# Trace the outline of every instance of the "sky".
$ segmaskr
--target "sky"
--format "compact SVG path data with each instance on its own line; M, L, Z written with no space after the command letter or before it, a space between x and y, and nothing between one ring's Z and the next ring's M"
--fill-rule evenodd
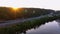
M13 7L27 7L40 8L51 9L56 10L60 10L60 3L59 5L60 1L60 0L0 0L0 6Z

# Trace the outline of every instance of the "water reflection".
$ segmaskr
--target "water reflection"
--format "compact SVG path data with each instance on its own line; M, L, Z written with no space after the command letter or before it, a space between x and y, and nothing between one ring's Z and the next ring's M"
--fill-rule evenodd
M28 30L26 34L60 34L60 29L58 23L59 22L53 21L51 22L45 23L45 24L40 26L39 28Z

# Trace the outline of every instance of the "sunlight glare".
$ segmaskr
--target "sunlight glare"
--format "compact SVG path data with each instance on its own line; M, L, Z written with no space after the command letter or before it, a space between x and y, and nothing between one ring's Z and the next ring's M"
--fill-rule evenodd
M18 8L17 7L13 7L12 6L13 10L18 10Z

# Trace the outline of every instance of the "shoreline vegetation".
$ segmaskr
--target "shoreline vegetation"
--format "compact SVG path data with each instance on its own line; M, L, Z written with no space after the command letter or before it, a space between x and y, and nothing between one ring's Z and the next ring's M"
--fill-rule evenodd
M8 9L6 9L6 7L4 7L4 8L0 7L0 19L3 19L3 20L13 20L19 18L19 19L26 19L26 18L38 17L42 15L47 15L44 17L39 19L34 19L30 21L24 21L23 23L14 24L8 27L4 27L2 28L0 27L0 32L1 34L19 34L19 33L23 33L26 34L26 31L33 28L35 29L38 28L40 26L46 23L46 22L52 21L57 19L60 19L60 11L54 11L54 10L50 10L50 9L40 9L40 8L24 8L22 10L18 10L18 11L15 10L14 12L16 11L16 14L13 14L13 13L9 13L12 12L13 10L10 10L10 9L8 10ZM23 10L24 9L24 10ZM48 14L49 14L49 15ZM47 16L48 15L48 16ZM15 17L15 18L14 17Z
M9 27L0 28L0 33L5 34L14 34L18 33L16 34L21 33L26 33L27 30L34 28L35 29L44 24L45 24L45 22L53 21L54 20L59 19L60 17L58 19L58 16L48 17L47 15L46 17L38 19L35 19L31 21L26 21L22 23L18 24L14 24Z

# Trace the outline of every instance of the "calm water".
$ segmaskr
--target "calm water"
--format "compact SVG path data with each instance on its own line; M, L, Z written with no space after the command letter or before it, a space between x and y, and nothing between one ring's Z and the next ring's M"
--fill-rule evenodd
M54 20L56 21L48 22L49 23L46 22L45 24L38 26L40 27L29 29L31 30L27 30L25 34L60 34L60 20ZM22 34L23 34L23 33L22 32Z

